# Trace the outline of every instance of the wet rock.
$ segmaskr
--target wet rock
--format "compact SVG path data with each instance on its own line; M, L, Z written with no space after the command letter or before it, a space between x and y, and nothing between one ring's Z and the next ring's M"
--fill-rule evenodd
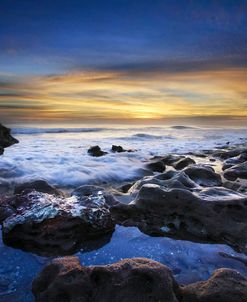
M81 265L77 257L65 257L67 258L53 260L52 263L45 267L38 277L33 281L32 290L37 302L69 302L100 302L135 302L139 301L144 302L178 302L180 293L179 288L173 277L171 272L166 266L152 260L142 258L126 259L110 265L85 267Z
M204 302L208 301L213 302L247 302L247 279L238 272L230 269L217 269L213 274L207 281L198 282L184 287L182 292L183 298L182 302Z
M228 159L224 161L222 168L223 171L229 168L230 168L235 165L243 163L246 161L247 161L247 152L245 153L243 153L235 157L231 158Z
M173 167L178 170L181 170L188 166L192 164L196 164L196 162L192 159L190 157L186 157L186 158L181 159L173 164Z
M19 184L18 183L15 187L14 193L17 194L19 194L26 190L35 190L39 192L55 195L59 196L59 195L63 196L63 193L54 187L49 184L44 180L37 180L33 181L30 181L25 183Z
M1 156L4 152L4 148L6 148L14 144L18 143L18 140L11 136L10 132L12 131L8 128L7 128L1 124L0 125L0 154Z
M96 157L98 157L108 154L107 152L101 150L101 149L97 144L96 146L92 146L87 150L89 151L87 151L89 155Z
M129 190L134 184L135 183L129 183L122 185L119 189L120 192L127 193Z
M147 168L154 172L164 172L166 168L166 167L162 160L157 160L159 161L153 161L148 164L147 163Z
M247 149L245 148L233 148L235 149L227 150L221 150L213 152L213 154L211 154L215 157L219 157L218 158L226 160L226 159L238 156L243 153L247 153Z
M167 189L156 184L147 184L142 186L135 200L128 205L120 204L111 208L112 215L116 223L126 226L136 226L145 233L151 235L167 236L195 241L226 243L241 251L247 252L247 223L246 219L247 211L247 196L241 194L224 188L217 187L204 189L197 192L190 192L189 190L174 188L176 189Z
M238 178L247 179L247 161L246 161L242 163L231 167L231 168L226 169L223 174L224 177L229 180L234 181Z
M65 198L34 191L26 193L25 190L23 193L14 197L11 204L15 206L15 213L7 218L3 222L3 239L5 244L43 255L63 255L73 253L89 240L96 239L104 235L111 234L115 226L112 220L108 205L106 204L104 195L100 193L93 195L80 197L75 195L69 198Z
M177 155L169 154L163 157L162 158L162 162L166 165L171 165L180 160L181 159L185 158L185 156L181 155Z
M214 169L210 166L202 165L190 165L190 166L186 168L183 170L190 178L190 179L201 186L206 187L217 186L221 186L222 184L221 176L219 174L215 173Z

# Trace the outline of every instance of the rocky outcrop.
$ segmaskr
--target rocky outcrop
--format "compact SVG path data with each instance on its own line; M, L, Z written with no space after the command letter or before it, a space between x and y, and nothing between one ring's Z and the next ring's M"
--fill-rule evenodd
M18 140L11 136L10 132L12 131L8 128L7 128L1 124L0 125L0 155L4 153L4 148L6 148L14 144L18 143Z
M63 196L63 193L59 190L52 186L44 180L34 180L36 181L31 181L19 184L18 183L15 187L14 193L16 194L20 194L24 191L29 190L35 190L38 192L46 193L48 194L60 196Z
M238 178L247 179L247 161L244 162L236 165L235 165L225 170L223 174L225 178L229 180L234 181Z
M247 292L247 282L246 278L236 271L229 269L222 269L216 270L208 280L191 284L186 286L179 286L174 279L169 268L162 264L148 259L142 258L126 259L110 265L102 266L94 266L86 267L81 265L77 257L64 257L66 258L55 259L48 265L41 272L34 280L32 286L32 291L37 302L108 302L197 302L246 302Z
M128 205L120 204L111 208L112 215L116 223L126 226L136 226L143 232L150 235L168 236L176 238L198 241L225 243L229 244L238 250L247 252L247 223L246 219L247 215L247 196L224 188L218 187L202 189L197 188L194 192L179 188L168 189L160 185L147 183L142 186L135 200Z
M47 266L33 282L32 286L32 290L37 302L95 302L138 302L154 302L158 301L163 302L179 302L179 288L174 279L169 269L160 263L150 260L144 258L128 259L110 265L102 266L91 266L89 267L81 266L78 257L66 257L66 258L54 260L51 264Z
M11 206L9 212L4 211L5 219L3 222L3 239L6 244L11 246L16 247L42 255L63 255L72 253L81 248L88 248L88 241L95 239L100 238L100 242L104 242L104 235L108 236L106 241L113 231L115 226L110 214L109 207L106 202L104 195L101 191L88 196L84 195L74 195L68 198L48 194L35 191L26 191L16 196L4 203Z
M236 271L229 269L217 269L213 274L207 281L198 282L184 287L182 291L183 302L235 302L247 302L247 279Z
M173 167L178 170L181 170L190 165L195 164L197 163L192 159L189 157L185 157L187 158L183 158L179 160L173 164Z
M92 146L87 150L89 151L87 151L89 155L96 157L100 157L107 154L107 152L101 150L101 149L97 144L96 146Z
M166 168L166 167L162 160L155 160L153 161L152 161L146 165L148 169L154 172L164 172Z

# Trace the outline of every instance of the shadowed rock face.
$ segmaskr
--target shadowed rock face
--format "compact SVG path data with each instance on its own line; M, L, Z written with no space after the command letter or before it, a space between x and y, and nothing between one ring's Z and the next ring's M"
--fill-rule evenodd
M12 137L10 133L10 129L7 128L1 124L0 125L0 155L3 154L4 150L4 148L6 148L14 144L18 143L18 140Z
M95 302L107 302L111 301L116 302L178 302L179 288L174 280L170 270L165 266L157 262L143 258L129 259L123 260L112 265L87 267L81 266L77 257L66 257L66 258L54 260L51 264L47 266L33 282L32 290L37 302Z
M119 204L110 209L113 217L117 223L127 226L136 226L142 231L150 235L168 236L196 241L211 241L230 244L236 249L247 252L247 223L246 219L247 215L247 196L238 193L224 188L217 187L204 189L193 192L178 188L168 189L156 184L145 184L141 188L135 200L128 205Z
M14 193L17 194L21 194L23 191L28 190L35 190L39 192L50 194L52 195L63 196L63 193L54 187L49 184L44 180L34 180L36 181L32 181L16 185L15 188Z
M28 192L24 191L21 195L17 195L7 203L12 206L4 209L5 219L3 222L3 239L6 244L15 247L21 248L42 255L63 255L72 253L85 242L87 249L88 247L87 241L98 238L106 234L111 234L115 226L111 218L109 208L102 193L98 192L93 195L87 196L73 196L69 198L60 197L34 191ZM8 208L9 212L5 213Z
M235 271L230 269L222 269L216 270L210 278L206 281L194 283L186 286L179 286L174 279L168 267L157 262L143 258L126 259L110 265L102 266L91 266L89 267L81 266L77 257L67 257L53 260L51 264L47 265L39 275L33 282L32 286L32 290L37 302L110 302L180 302L246 302L247 292L247 281L242 275Z
M236 165L235 165L225 170L223 175L224 175L225 178L229 180L234 181L238 178L247 179L247 161L244 162Z
M183 302L237 302L247 302L247 280L241 274L236 271L229 269L220 269L215 271L211 277L207 281L199 282L189 285L183 288Z

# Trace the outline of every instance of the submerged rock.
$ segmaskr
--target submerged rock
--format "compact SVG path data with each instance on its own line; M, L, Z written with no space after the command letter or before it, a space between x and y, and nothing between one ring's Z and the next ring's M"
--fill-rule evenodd
M213 302L247 302L247 279L238 272L230 269L217 269L213 274L207 281L198 282L184 287L182 291L183 302L206 302L204 301Z
M28 192L24 192L14 197L11 201L12 206L14 205L15 212L3 221L3 239L6 244L15 247L21 248L42 255L63 255L71 253L82 246L82 243L87 241L113 232L115 226L112 220L108 205L106 204L104 195L100 192L94 195L86 196L74 196L67 198L56 196L34 191Z
M4 152L4 148L6 148L14 144L18 143L18 140L11 136L10 132L12 131L8 128L7 128L0 123L0 154L1 156Z
M218 187L205 189L194 192L180 188L168 189L156 184L145 184L141 188L135 200L128 205L120 204L111 208L112 215L116 222L125 226L136 226L145 233L151 235L167 236L195 241L200 241L226 243L241 251L247 252L247 196L241 194L227 189Z
M95 146L93 146L89 148L87 152L88 152L89 155L96 157L100 157L104 155L108 154L108 152L102 151L100 147L97 145Z
M179 287L175 281L170 270L164 265L155 261L143 258L126 259L110 265L102 266L92 266L86 267L81 265L77 257L65 257L67 258L57 259L43 269L39 276L33 281L32 290L37 302L69 302L100 302L138 302L179 302Z

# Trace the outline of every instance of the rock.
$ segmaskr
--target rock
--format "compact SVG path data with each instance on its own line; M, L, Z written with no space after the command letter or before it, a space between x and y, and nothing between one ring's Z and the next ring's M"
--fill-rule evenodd
M181 155L177 155L169 154L165 156L161 159L164 164L167 165L171 165L176 162L180 160L181 159L185 158L185 156Z
M111 148L112 152L122 153L120 152L125 152L128 150L123 149L123 147L122 146L112 145L112 150Z
M184 189L168 189L155 184L147 184L142 186L135 200L128 205L119 204L110 209L112 216L116 223L126 226L136 226L143 232L150 235L168 236L175 238L197 241L225 243L230 245L240 251L247 252L247 219L247 196L241 194L224 188L217 187L204 189L194 193Z
M87 247L87 241L101 237L105 234L107 235L112 233L115 226L112 220L109 208L102 193L88 196L74 196L67 198L34 191L25 193L25 192L12 198L11 205L14 205L15 213L7 218L3 222L3 239L5 244L43 255L63 255L72 253L82 247L84 243Z
M129 189L135 184L133 183L127 183L123 185L119 188L119 191L124 193L128 193Z
M190 165L190 166L186 168L183 170L190 178L190 179L201 186L206 187L217 186L221 186L222 184L221 176L219 174L215 173L214 169L210 166L202 165Z
M81 265L77 257L65 257L65 258L53 260L51 264L47 265L39 275L33 282L32 287L32 291L37 302L95 302L138 302L178 302L180 294L179 287L175 281L170 270L164 265L155 261L143 258L126 259L110 265L100 266L92 266L86 267Z
M235 157L231 158L228 159L224 161L222 169L223 171L227 169L232 167L232 166L243 163L246 161L247 161L247 152L245 153L243 153Z
M233 148L235 149L227 150L221 150L213 152L213 154L211 154L215 157L219 157L221 159L227 160L226 159L238 156L243 153L247 153L247 149L245 148Z
M108 154L108 152L102 151L100 147L97 145L95 146L93 146L88 149L88 154L95 157L98 157Z
M164 172L166 168L166 167L163 162L162 160L157 160L159 161L153 161L150 163L146 165L148 169L149 169L154 172Z
M247 179L247 161L244 162L236 165L231 167L231 168L226 169L223 174L224 177L229 180L234 181L238 178Z
M247 302L247 279L238 272L234 270L224 268L216 270L210 278L206 281L198 282L184 287L182 291L183 298L183 302L238 302Z
M3 154L4 150L4 148L6 148L14 144L18 143L18 140L11 136L10 131L12 131L8 128L7 128L1 124L0 125L0 155Z
M183 158L173 164L173 167L178 170L181 170L188 166L192 164L196 164L196 162L192 159L189 157L185 157L187 158Z
M21 194L23 191L28 190L35 190L39 192L55 195L59 196L63 196L63 193L55 188L56 187L52 186L49 184L44 180L37 180L33 181L30 181L25 183L19 184L18 183L15 187L14 193L17 194Z

